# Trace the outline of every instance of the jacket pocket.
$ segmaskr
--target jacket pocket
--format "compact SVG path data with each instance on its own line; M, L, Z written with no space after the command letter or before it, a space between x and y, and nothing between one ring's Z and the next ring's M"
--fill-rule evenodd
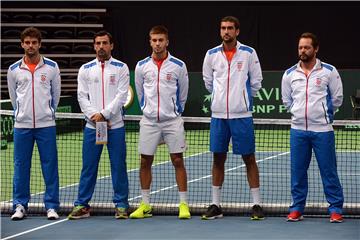
M51 114L53 121L55 118L55 112L51 105L51 100L49 100L49 108L51 112Z
M173 110L176 116L179 116L177 109L177 107L174 99L172 96L171 100L172 99L173 106Z
M324 114L324 117L327 124L329 124L327 117L327 115L324 104L322 101L322 106Z
M16 122L20 111L20 104L17 100L16 102L16 106L17 105L15 113L15 120Z

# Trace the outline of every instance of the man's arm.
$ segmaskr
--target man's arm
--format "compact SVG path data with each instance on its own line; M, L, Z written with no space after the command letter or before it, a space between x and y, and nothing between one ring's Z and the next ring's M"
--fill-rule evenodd
M330 75L329 86L330 93L331 97L332 104L334 109L334 114L338 108L342 105L343 99L343 88L341 78L336 68L334 67Z
M61 82L60 71L58 65L56 64L55 70L55 74L53 79L51 81L51 90L52 102L52 106L54 110L55 112L56 110L60 100L61 90Z
M9 94L11 101L12 106L15 112L17 106L16 105L16 100L17 96L16 95L16 79L13 73L9 67L7 74L7 82Z
M183 66L182 66L180 75L178 83L179 85L179 98L181 109L178 110L182 113L183 112L185 108L185 104L188 96L189 80L188 75L187 68L185 64L185 62Z
M291 96L292 91L291 88L291 82L286 72L283 75L282 79L281 90L283 104L284 104L287 110L290 110L293 100Z
M251 96L254 97L261 87L261 83L263 79L262 74L262 72L260 64L256 51L254 50L251 54L249 60L249 68L250 80L251 92Z
M93 107L91 105L89 98L89 90L87 82L87 80L88 76L82 66L79 70L78 77L78 86L77 90L78 100L80 107L85 116L89 119L91 119L94 114L98 113L98 111Z
M139 66L139 62L136 66L135 71L135 82L136 92L138 99L140 107L141 108L143 108L144 102L144 90L143 86L144 82L144 77L142 72L142 68Z
M207 51L203 63L203 69L202 73L204 82L205 83L205 87L208 91L208 92L212 93L213 89L213 70L212 63L210 57L210 56Z

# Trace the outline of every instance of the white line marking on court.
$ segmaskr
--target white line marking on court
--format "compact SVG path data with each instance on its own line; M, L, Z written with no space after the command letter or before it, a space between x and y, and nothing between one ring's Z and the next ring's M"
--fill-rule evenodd
M285 152L262 159L256 161L257 163L272 159L280 156L289 154L291 152ZM163 188L150 192L150 194L154 194L177 187L177 184L176 184ZM187 181L187 183L191 183L195 182L208 178L212 177L212 174L208 175ZM241 165L225 170L225 173L247 166L245 164L241 164ZM132 198L129 198L129 201L132 201L136 199L141 198L141 194L137 196Z
M44 228L60 223L67 221L69 219L65 218L67 219L64 219L51 223L37 227L23 232L18 233L14 235L9 236L5 238L0 239L2 240L5 240L14 238L25 234L30 233L34 231L39 230L43 228Z

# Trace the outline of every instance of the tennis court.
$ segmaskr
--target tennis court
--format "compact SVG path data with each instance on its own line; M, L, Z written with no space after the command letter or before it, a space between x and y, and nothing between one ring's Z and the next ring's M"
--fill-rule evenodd
M66 125L58 124L59 132L58 136L59 172L61 185L60 196L62 220L56 224L16 237L16 239L46 239L47 231L61 231L63 239L83 239L85 235L77 236L76 231L87 231L89 239L114 239L118 230L126 238L141 239L150 237L164 239L203 238L211 239L217 235L209 229L219 224L223 232L229 227L229 233L221 236L226 239L233 238L237 232L244 233L245 239L251 238L251 231L257 232L256 238L268 237L266 231L274 231L274 239L286 238L282 233L285 227L294 228L286 224L284 219L291 201L290 188L290 176L289 127L288 122L255 120L257 148L256 157L260 172L262 203L268 219L257 224L249 220L251 205L251 197L247 182L245 165L240 157L229 153L226 165L226 175L222 193L222 206L226 218L215 222L201 221L199 215L204 212L211 199L211 178L212 154L208 152L209 140L209 118L185 119L188 148L185 158L185 162L188 174L188 200L193 216L190 221L179 221L176 217L177 211L178 195L174 169L164 145L159 146L153 169L153 180L151 190L151 201L154 208L154 217L150 220L140 220L141 224L134 220L124 221L120 223L113 218L112 190L109 162L106 150L102 155L96 188L91 202L93 218L77 221L66 221L65 217L71 209L77 196L79 176L81 169L81 153L83 118L70 113L67 117L59 121L66 121ZM359 129L339 123L336 127L338 167L339 177L344 189L345 200L344 213L346 220L341 230L348 229L348 239L356 239L360 213L360 188L357 183L360 182L360 162ZM43 193L43 184L37 150L34 150L31 183L32 197L30 202L29 219L20 223L10 223L11 202L12 180L12 143L8 141L7 148L3 150L1 200L3 237L10 236L31 229L51 223L42 216L45 211L42 203ZM310 225L315 232L311 237L318 240L316 232L320 226L337 236L333 224L330 229L327 218L327 203L324 196L318 168L314 156L308 172L309 178L309 190L305 224L297 224L305 232ZM139 157L137 152L138 118L128 117L127 122L127 158L130 193L129 198L131 208L135 208L141 199L139 185ZM147 235L142 235L136 231L139 225L150 231ZM161 228L164 222L168 224L166 228L173 226L177 233ZM100 226L102 233L96 238L96 226ZM264 232L256 230L260 225ZM244 232L239 230L244 228L249 229ZM181 238L181 232L187 236Z

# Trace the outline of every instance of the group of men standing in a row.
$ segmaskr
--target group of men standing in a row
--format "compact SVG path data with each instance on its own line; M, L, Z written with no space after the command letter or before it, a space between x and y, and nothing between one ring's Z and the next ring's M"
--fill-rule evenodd
M247 176L253 201L251 219L256 220L264 218L260 195L259 173L255 157L255 140L252 114L253 98L261 87L262 73L258 57L254 49L237 41L240 30L238 18L227 16L220 20L221 45L207 51L203 65L203 79L207 90L212 94L210 134L210 150L213 154L212 181L212 202L201 219L213 219L222 217L221 200L221 188L224 181L224 169L229 143L231 138L233 154L241 155L246 165ZM284 73L282 83L282 93L284 104L292 114L291 143L291 191L293 199L287 221L300 221L304 211L307 192L307 173L313 148L317 158L328 202L331 222L342 222L343 193L337 173L334 134L331 123L335 112L342 102L342 86L340 77L335 67L317 60L318 42L315 34L303 33L299 40L298 50L300 61ZM60 73L57 63L40 55L41 33L35 28L24 29L21 35L21 43L26 55L8 68L8 88L15 115L14 144L13 221L25 218L30 195L30 170L33 147L35 140L39 150L42 170L46 186L44 201L48 219L58 219L59 199L59 183L56 138L55 113L60 97ZM139 151L141 157L140 180L142 201L139 206L129 217L137 219L153 216L150 201L150 190L152 178L151 168L157 147L162 141L167 144L175 172L179 195L179 219L191 219L187 196L187 175L183 157L186 146L184 124L181 114L184 110L188 92L188 73L185 63L169 53L167 49L169 43L168 30L163 26L154 26L149 33L152 55L137 63L135 70L136 90L143 115L140 122ZM104 145L96 145L96 122L107 122L108 148L111 165L111 174L114 193L115 215L117 219L128 219L128 183L126 163L126 153L125 130L122 110L127 98L129 83L129 70L126 64L112 57L111 52L114 46L111 34L101 30L94 37L95 59L83 65L78 72L78 101L87 121L83 134L82 165L78 194L74 209L67 218L76 219L90 217L90 202L95 188L100 157Z

